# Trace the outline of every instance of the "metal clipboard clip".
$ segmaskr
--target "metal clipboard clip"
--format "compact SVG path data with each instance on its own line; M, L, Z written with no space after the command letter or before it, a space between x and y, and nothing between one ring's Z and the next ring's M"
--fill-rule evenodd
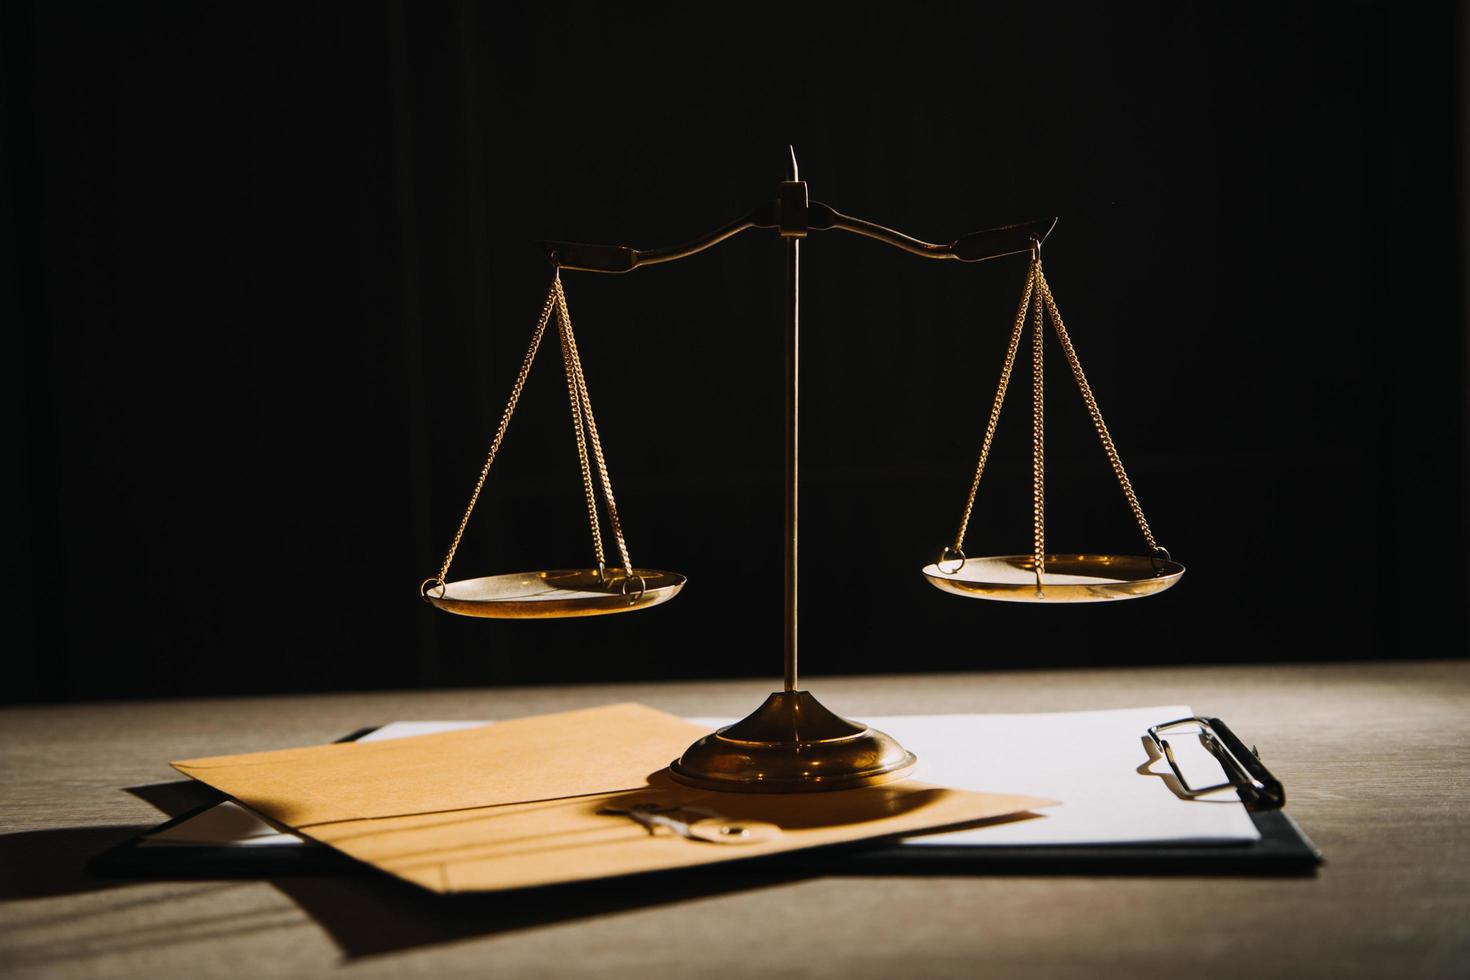
M1245 745L1222 720L1210 717L1189 717L1151 726L1145 736L1168 763L1180 785L1189 796L1198 796L1234 787L1248 810L1269 810L1283 808L1285 801L1284 786L1262 763L1256 750ZM1189 784L1176 759L1170 742L1159 733L1188 725L1197 726L1200 742L1222 765L1228 781L1210 786L1194 787Z

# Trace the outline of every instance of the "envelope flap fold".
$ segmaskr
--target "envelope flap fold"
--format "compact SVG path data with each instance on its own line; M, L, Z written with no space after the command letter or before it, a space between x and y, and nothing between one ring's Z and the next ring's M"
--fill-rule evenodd
M369 743L343 743L172 762L177 771L215 787L270 818L296 828L330 822L420 814L637 789L708 730L638 703L621 704L506 721L484 727ZM617 731L617 737L599 742L598 734Z

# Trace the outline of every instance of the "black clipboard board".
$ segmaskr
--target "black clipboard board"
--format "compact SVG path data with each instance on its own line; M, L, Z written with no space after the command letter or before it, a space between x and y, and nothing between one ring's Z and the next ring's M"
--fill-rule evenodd
M1146 736L1173 768L1184 795L1201 795L1234 785L1261 836L1258 841L1238 844L1006 845L903 844L895 841L830 847L732 863L726 866L748 872L758 866L776 871L832 875L983 875L1312 876L1323 862L1322 852L1284 811L1285 793L1281 784L1219 718L1198 717L1168 722L1150 728ZM232 846L202 845L146 846L147 837L189 820L226 800L219 798L171 819L92 858L87 870L104 876L215 879L367 873L370 869L326 846L310 844ZM1162 733L1182 725L1197 725L1203 745L1220 760L1230 783L1206 787L1189 787ZM369 726L337 741L353 741L376 730Z

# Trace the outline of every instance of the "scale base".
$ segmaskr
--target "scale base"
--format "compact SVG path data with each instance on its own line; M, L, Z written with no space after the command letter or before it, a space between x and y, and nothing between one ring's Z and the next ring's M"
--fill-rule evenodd
M807 691L775 692L754 712L742 720L696 741L669 767L672 779L697 788L725 791L782 793L849 789L901 779L912 771L917 758L884 732L842 718L829 711Z

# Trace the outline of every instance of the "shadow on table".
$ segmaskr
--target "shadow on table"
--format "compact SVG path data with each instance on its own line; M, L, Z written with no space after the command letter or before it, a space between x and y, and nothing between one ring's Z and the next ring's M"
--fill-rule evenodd
M613 914L781 884L808 876L800 873L730 871L712 875L681 871L499 894L471 895L437 895L382 874L350 872L336 877L264 878L324 929L347 958L356 958L597 916ZM32 899L99 891L161 880L200 880L173 875L112 877L91 873L86 867L94 857L146 830L149 826L101 826L0 834L0 901Z
M798 873L730 872L712 875L683 871L498 894L474 895L438 895L378 873L349 873L334 877L265 878L319 925L348 959L353 959L540 926L649 908L745 890L777 886L806 876ZM99 891L164 880L183 880L175 875L105 877L86 870L91 859L146 830L149 826L101 826L0 834L0 901L34 899ZM181 897L172 893L144 898L143 903L178 901ZM234 920L220 935L236 935L250 924ZM239 877L219 887L235 887L249 878ZM161 942L160 936L151 936L148 944ZM282 924L272 919L270 929Z
M143 832L154 828L154 824L74 827L0 834L0 901L47 897L105 890L133 883L136 879L116 878L94 873L87 868L93 859ZM224 799L222 794L193 780L129 787L125 790L171 817L176 817Z
M105 890L133 883L137 880L96 874L88 868L95 857L157 826L151 823L144 825L112 825L60 828L0 834L0 901L49 897ZM126 791L142 799L172 818L224 799L217 791L191 780L142 786L128 787Z
M224 794L198 781L188 779L163 783L126 787L124 791L155 807L170 818L176 818L205 806L221 802L227 798Z
M346 958L353 959L536 927L700 900L720 895L776 887L833 870L825 859L808 868L761 861L743 868L687 869L489 894L436 894L341 858L339 872L319 861L302 863L298 874L282 875L279 856L252 870L237 851L217 864L201 861L196 848L188 861L170 865L173 849L155 849L134 861L112 861L107 876L88 871L87 863L124 843L150 827L116 826L62 829L0 836L0 866L10 872L0 878L0 898L29 898L99 890L147 881L266 881L283 894L329 935ZM127 788L129 792L177 819L224 797L192 780ZM297 857L324 857L325 849L311 848Z
M156 825L140 825L61 828L0 835L0 901L50 897L119 888L148 881L265 880L293 901L302 911L325 930L345 956L350 959L604 915L608 915L781 884L810 876L803 872L761 871L723 871L717 875L676 871L496 894L440 895L344 861L340 876L256 876L242 871L211 873L207 867L193 873L175 873L163 867L153 874L143 873L144 865L120 875L99 874L87 868L90 862ZM224 798L220 794L191 780L126 788L174 819Z
M149 828L145 826L94 826L40 830L0 835L0 901L49 897L102 890L130 883L91 874L86 867L95 855L117 845Z
M347 958L356 958L695 900L730 893L778 886L810 876L797 873L722 871L718 876L685 870L492 894L441 895L377 874L335 878L290 878L271 881L327 932Z
M325 930L349 959L564 922L700 900L716 896L776 887L843 870L840 855L862 850L854 845L840 845L796 854L774 855L731 864L654 872L611 879L534 887L504 893L438 894L378 872L330 877L275 878L271 883L293 900ZM991 825L1035 818L1036 814L1015 814L973 823ZM953 865L933 863L919 873L954 874ZM884 868L853 868L857 874L884 874ZM906 862L902 874L915 873Z

